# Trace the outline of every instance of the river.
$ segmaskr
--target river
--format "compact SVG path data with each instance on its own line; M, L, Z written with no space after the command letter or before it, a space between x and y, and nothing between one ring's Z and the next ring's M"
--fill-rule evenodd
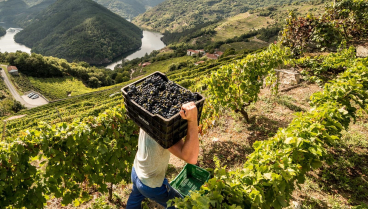
M155 50L159 50L165 47L166 46L161 40L162 34L155 32L147 31L143 31L142 45L140 49L132 53L126 54L118 58L114 59L114 61L105 67L113 70L116 65L121 64L123 59L127 60L131 60L137 58L144 57L146 53L149 54L153 51Z
M15 34L16 34L22 30L22 29L13 25L9 25L3 22L0 22L0 26L1 26L7 30L7 34L1 37L0 38L0 52L15 52L18 50L29 53L31 53L31 49L23 45L19 44L14 41L14 38Z
M142 45L140 49L134 52L129 53L114 59L112 63L105 65L106 68L113 70L116 65L121 64L123 59L130 60L137 58L144 57L146 53L149 54L155 50L159 50L165 47L165 44L161 40L162 34L155 32L147 31L143 31ZM19 44L14 41L14 35L19 32L23 29L17 27L13 25L9 25L3 22L0 22L0 26L4 27L7 31L6 35L0 37L0 52L15 52L18 50L29 53L31 52L31 49L23 45Z

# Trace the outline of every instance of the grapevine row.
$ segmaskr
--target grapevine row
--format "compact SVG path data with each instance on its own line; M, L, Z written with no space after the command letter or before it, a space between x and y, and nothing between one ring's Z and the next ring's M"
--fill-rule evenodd
M279 130L275 136L266 141L255 142L253 146L255 150L248 158L242 169L227 172L224 168L217 167L214 178L209 180L202 188L184 199L176 199L173 204L179 208L257 208L280 208L288 206L290 198L295 186L295 182L299 184L304 183L306 172L320 167L327 154L326 145L331 146L342 136L341 132L348 127L351 121L356 117L357 109L353 103L368 111L368 59L361 59L355 61L349 68L336 79L325 85L323 92L315 93L311 98L312 109L306 113L298 113L296 117L287 128Z
M123 180L129 181L132 166L137 146L137 128L133 122L128 119L123 106L119 106L95 117L86 117L83 121L75 120L70 124L63 122L55 125L43 124L32 130L28 130L26 134L15 139L0 143L0 208L12 206L18 208L24 207L31 208L42 208L46 201L46 197L50 195L63 199L62 204L68 204L77 199L90 197L89 188L93 188L101 193L112 189L112 185L119 183ZM38 166L33 162L36 157Z

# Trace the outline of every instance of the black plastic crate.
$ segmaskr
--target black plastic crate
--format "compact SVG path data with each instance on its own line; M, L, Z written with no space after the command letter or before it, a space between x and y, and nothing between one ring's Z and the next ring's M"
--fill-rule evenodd
M130 86L139 86L147 78L153 75L158 75L162 77L164 81L169 81L166 75L158 71L141 79L121 89L124 97L124 101L128 116L140 127L149 135L159 144L164 148L167 149L174 145L184 137L186 136L187 132L187 121L182 119L179 113L175 114L175 115L168 119L165 118L160 115L156 114L152 114L131 99L127 93ZM200 119L205 99L201 94L195 93L197 96L197 102L195 102L198 110L198 124ZM183 86L177 85L179 87L185 89Z

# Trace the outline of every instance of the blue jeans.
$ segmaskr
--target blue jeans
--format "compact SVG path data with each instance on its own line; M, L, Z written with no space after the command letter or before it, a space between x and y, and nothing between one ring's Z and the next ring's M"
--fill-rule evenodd
M162 186L161 187L153 188L147 186L142 183L138 177L134 168L133 166L131 177L133 184L132 192L130 195L128 200L126 209L141 209L141 205L142 201L146 198L148 198L152 200L165 207L166 209L167 205L167 201L176 197L182 198L182 197L176 190L172 188L168 182L169 181L165 178ZM172 206L167 209L172 209L176 208Z

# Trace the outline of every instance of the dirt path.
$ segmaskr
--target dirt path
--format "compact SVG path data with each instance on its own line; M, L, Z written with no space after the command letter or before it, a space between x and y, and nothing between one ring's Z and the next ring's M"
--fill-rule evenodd
M261 43L268 43L264 41L259 39L255 36L253 40L252 38L253 41Z
M6 67L6 66L5 65L1 65L1 67L5 67L1 71L2 80L3 78L5 85L6 85L13 96L14 99L18 101L22 104L27 108L29 109L32 108L37 107L36 105L32 105L26 102L25 101L18 93L13 85L10 81L8 77L5 72Z

